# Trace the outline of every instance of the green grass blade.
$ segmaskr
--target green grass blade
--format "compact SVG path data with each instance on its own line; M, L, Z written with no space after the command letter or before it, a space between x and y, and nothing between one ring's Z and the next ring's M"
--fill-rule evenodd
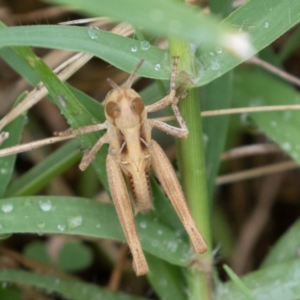
M266 257L260 267L263 268L267 268L277 264L294 260L299 258L299 253L300 227L300 220L298 219L276 243L272 248L270 252Z
M248 300L255 300L255 299L249 290L240 278L235 274L231 268L226 265L223 266L223 267L228 275L231 279L232 281L245 297Z
M300 279L300 261L298 259L292 261L280 264L276 266L253 272L248 275L242 276L241 278L253 296L257 300L294 300L300 298L300 287L299 283ZM241 293L240 289L232 282L221 284L217 287L215 297L216 300L244 300L245 298Z
M87 125L98 123L98 122L77 99L67 87L64 83L62 83L49 67L28 48L22 48L14 47L14 51L28 63L39 76L41 80L45 85L54 101L66 118L69 124L72 128L76 128ZM108 187L106 175L105 166L106 147L103 147L97 154L92 163L97 173L99 178L104 186ZM77 137L79 140L83 149L91 149L100 136L100 132L94 132L96 133L81 135ZM58 96L62 97L65 102L63 106L58 99Z
M89 14L97 16L102 15L112 16L115 19L129 22L136 26L141 26L146 30L151 33L183 38L203 46L212 45L216 45L221 40L222 34L228 32L228 27L219 25L216 18L209 16L201 15L195 10L190 9L183 5L169 1L151 0L146 1L132 0L124 1L112 0L108 2L104 0L100 0L96 1L90 0L85 1L81 0L56 0L48 2L59 3L73 7Z
M38 196L30 197L8 198L0 201L0 234L15 233L55 233L74 234L90 236L101 238L107 238L125 241L124 235L121 228L113 205L101 203L82 198L70 197ZM140 239L144 250L154 255L171 263L179 265L188 265L193 256L191 249L186 240L179 237L168 227L157 221L156 216L150 213L146 215L139 215L135 218Z
M9 133L9 137L1 144L0 148L3 149L14 145L19 143L21 139L22 134L25 121L26 115L23 114L17 118L11 123L4 127L2 131ZM3 196L10 181L13 173L15 163L16 155L12 155L0 158L0 197ZM24 99L25 94L24 94L19 97L16 103L18 103L23 97Z
M18 196L31 195L43 188L49 182L71 166L79 160L80 154L77 150L78 144L78 140L73 140L60 148L52 154L48 156L36 166L23 175L12 183L7 190L4 197L14 197Z
M36 26L30 26L8 27L0 29L0 47L13 46L24 46L28 45L32 46L50 48L62 49L90 53L98 57L103 59L119 68L124 70L130 73L140 61L141 59L145 60L141 68L138 73L144 77L165 79L169 79L169 61L167 51L151 46L146 51L141 49L140 42L136 40L120 36L103 30L99 30L99 35L97 39L92 39L89 35L89 28L71 26L49 25L38 25ZM131 51L136 47L138 51ZM155 66L159 64L159 69Z
M66 279L61 279L41 274L36 274L24 271L14 270L2 270L0 273L0 281L32 286L37 287L43 289L47 292L56 292L60 294L69 299L76 300L81 300L85 299L92 300L99 300L103 299L108 300L145 300L145 298L138 297L136 296L132 296L117 292L112 292L105 288L101 288L95 285L90 284L79 281L72 280Z
M140 47L139 41L119 36L103 31L99 31L98 38L92 40L86 27L54 26L25 26L0 29L0 46L25 45L65 49L88 52L102 58L121 69L130 72L141 58L146 59L139 73L141 76L160 79L168 79L170 68L166 52L151 46L148 50L144 51ZM264 48L289 29L300 21L300 2L296 0L290 0L286 3L280 0L253 0L248 2L233 13L226 19L227 23L232 24L234 28L250 33L254 48L258 51ZM199 63L199 73L193 75L196 86L205 84L222 75L242 62L242 60L237 58L215 46L209 50L203 51L204 47L212 39L217 41L216 34L208 35L209 31L220 34L220 30L209 22L211 27L201 27L201 22L196 14L188 10L192 15L192 23L187 18L182 24L183 32L179 31L181 39L192 39L191 34L201 40L205 37L204 43L201 47L201 51L197 51L197 56ZM112 2L104 2L102 6L97 3L82 1L76 1L76 6L83 8L94 14L107 12L111 12L113 6ZM144 12L148 15L140 25L147 26L149 17L149 12L143 7L142 11L137 14L124 15L124 19L131 21L131 16L142 16ZM169 28L165 25L155 29L157 34L164 34L166 30L171 36L174 27ZM184 18L187 8L181 7L183 14L176 16L176 20ZM174 14L169 14L164 23L173 22ZM125 5L127 11L131 4L140 2L136 0L132 0ZM153 8L152 2L145 1L137 6L150 4ZM121 12L120 3L116 0L118 7L115 11ZM139 51L131 52L132 47L137 47ZM161 67L158 71L155 67L158 63ZM174 5L165 1L163 5ZM67 4L71 1L59 1ZM202 30L205 30L205 34L201 35ZM151 22L151 27L155 23Z
M279 53L278 54L278 58L282 61L283 61L288 58L289 55L299 47L300 41L300 28L298 25L298 27L288 39L282 46Z
M236 73L235 79L234 98L234 104L239 107L252 106L290 105L300 103L300 94L288 84L258 69L249 70L240 68ZM295 160L300 164L300 154L299 156L300 142L299 132L300 122L300 111L272 111L274 112L252 113L251 117L259 127L266 135L274 141Z
M233 26L238 30L250 34L252 44L256 51L258 52L267 46L300 21L300 2L296 0L280 1L282 0L267 0L263 1L259 0L251 0L236 10L223 21L225 21ZM198 58L202 68L204 71L199 79L199 84L202 85L209 82L225 73L236 66L242 61L224 51L218 54L218 49L212 49L212 51L202 52L204 51L198 52Z
M176 266L170 264L165 261L161 260L154 256L147 254L146 256L149 267L151 271L147 275L148 279L158 296L160 300L183 300L187 299L187 295L184 293L186 284L181 269Z

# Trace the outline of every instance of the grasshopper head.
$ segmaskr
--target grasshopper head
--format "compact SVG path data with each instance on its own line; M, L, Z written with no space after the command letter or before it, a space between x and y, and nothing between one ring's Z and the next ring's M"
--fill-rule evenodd
M140 125L146 117L146 113L145 106L139 94L131 88L132 83L137 71L140 67L143 61L141 61L130 76L124 86L125 87L120 87L114 82L110 79L107 80L113 88L113 90L109 92L105 100L105 111L106 119L115 126L121 129L132 128Z

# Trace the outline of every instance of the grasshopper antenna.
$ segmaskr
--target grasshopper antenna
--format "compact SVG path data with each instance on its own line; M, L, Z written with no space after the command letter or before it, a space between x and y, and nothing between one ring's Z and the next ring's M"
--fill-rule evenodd
M135 78L138 71L142 65L144 61L144 59L141 59L140 61L132 73L131 73L124 86L129 89L129 87L130 89L133 83Z
M107 81L114 90L119 91L122 89L111 79L109 78L106 79Z

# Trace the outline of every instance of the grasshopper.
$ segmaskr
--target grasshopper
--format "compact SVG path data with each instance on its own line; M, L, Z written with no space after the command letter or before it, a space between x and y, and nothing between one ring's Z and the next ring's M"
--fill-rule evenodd
M180 98L176 96L176 76L178 57L175 56L171 74L170 94L152 105L145 106L139 94L131 87L137 72L143 62L142 60L129 77L124 86L120 87L110 79L107 80L113 89L109 92L104 101L106 121L104 123L82 127L74 130L70 129L56 134L62 137L74 136L90 132L106 129L106 133L100 138L90 151L85 152L79 166L82 171L87 168L103 144L109 143L109 152L106 159L107 176L112 198L114 204L133 257L133 268L138 276L146 274L149 270L138 236L134 220L134 213L145 212L154 207L149 182L149 173L152 168L176 211L190 238L192 244L196 252L201 253L206 252L207 246L191 215L181 187L173 168L163 150L151 137L151 131L155 127L173 136L180 138L187 138L188 130L177 106ZM148 119L147 114L163 109L170 104L179 124L179 128L155 119ZM132 195L132 201L129 195L124 178L126 176Z

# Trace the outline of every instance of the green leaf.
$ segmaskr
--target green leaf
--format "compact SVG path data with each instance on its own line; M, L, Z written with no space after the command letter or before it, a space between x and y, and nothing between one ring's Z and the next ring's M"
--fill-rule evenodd
M223 267L228 275L231 279L235 285L241 292L245 297L246 299L251 300L255 300L255 299L247 287L239 277L235 274L231 268L226 265L223 266Z
M90 266L91 262L92 264L93 257L91 249L80 241L67 241L60 250L60 252L58 258L57 267L62 270L69 272L73 272L83 270Z
M1 131L9 133L9 137L1 144L0 148L3 149L14 145L20 142L26 116L22 115L17 118L11 123L5 127ZM13 172L15 163L16 155L12 155L0 158L0 197L2 197L6 190L8 184L11 179ZM16 103L20 102L21 99L26 95L24 94L19 97Z
M257 68L250 71L246 69L239 68L235 77L234 100L235 106L243 107L244 106L258 106L285 105L300 104L300 94L288 84L262 71ZM270 111L272 112L252 113L251 117L259 127L270 138L274 141L295 160L300 164L300 157L299 153L300 145L299 129L300 123L300 111Z
M36 274L24 271L8 270L2 270L0 273L0 281L2 281L28 285L44 289L48 292L56 292L60 294L69 299L76 300L81 300L85 299L92 300L99 300L103 299L108 300L145 300L147 299L135 296L126 295L122 293L112 292L104 288L101 288L95 285L73 280L61 279L41 274Z
M44 264L52 265L51 264L51 260L47 251L46 245L42 242L40 241L35 241L28 244L26 245L23 251L23 253L25 256L35 260Z
M109 204L101 203L82 198L70 197L38 196L14 198L4 199L0 201L0 234L13 233L53 233L76 234L96 237L101 238L107 238L125 241L124 235L121 229L119 221L113 205ZM185 239L178 237L176 233L163 224L158 222L155 215L150 213L145 215L139 215L135 218L140 239L144 250L173 264L184 266L188 265L190 261L193 257L193 253Z
M270 252L264 260L260 267L264 269L280 263L287 262L299 258L300 236L300 219L298 219L288 230L276 243L272 248Z
M33 242L27 245L24 250L25 255L30 258L49 265L53 265L57 268L66 272L74 272L82 270L87 268L91 264L93 257L91 249L80 241L76 240L72 241L67 240L58 250L58 256L56 261L52 262L47 250L47 246L44 242L38 241Z
M247 275L241 277L242 280L256 300L292 300L299 299L300 295L300 287L299 283L300 279L300 261L298 259L292 261L280 264L276 266L253 272ZM217 287L215 297L216 300L244 300L245 298L238 287L232 282L221 284Z
M5 194L6 198L7 197L26 195L31 195L43 188L49 182L71 166L79 160L80 153L77 150L78 145L78 141L74 139L74 140L61 147L53 153L49 155L42 161L38 165L34 167L12 183L7 190Z
M130 0L123 3L117 0L107 2L102 0L101 4L91 1L71 1L65 0L56 2L70 4L96 15L106 13L111 16L117 17L148 29L155 30L155 34L166 34L178 36L182 39L186 39L197 44L201 42L201 47L196 53L198 61L198 71L192 75L195 86L199 86L207 83L222 75L242 62L242 59L233 56L224 50L220 49L220 38L226 39L223 28L225 22L232 25L235 29L249 33L253 45L257 52L271 43L289 29L300 21L300 2L296 0L289 0L284 2L280 0L255 0L249 1L234 12L219 25L213 21L197 14L186 7L166 1L162 2L157 0L159 9L155 9L155 4L151 1ZM146 60L139 72L140 76L161 79L169 79L170 63L165 51L152 46L146 51L142 50L139 41L118 36L101 30L96 38L92 39L89 34L89 29L73 26L19 26L21 27L4 28L0 30L0 47L16 45L28 45L88 52L100 57L123 70L131 72L142 57ZM164 25L160 27L159 22L152 22L148 12L167 14L161 21ZM209 49L203 47L211 44L216 45ZM139 14L132 14L132 11L136 11L140 8ZM174 22L179 22L180 26L174 26ZM178 14L170 13L178 10ZM146 9L147 6L151 7L150 11ZM139 50L132 52L131 48ZM160 69L156 68L159 63Z
M85 1L81 0L54 0L48 2L59 3L73 7L94 16L104 15L113 17L115 19L129 22L136 26L141 26L151 33L183 38L189 41L206 46L207 44L214 45L220 41L222 33L226 33L226 27L219 26L217 18L201 15L195 10L190 9L181 3L173 3L169 1L152 0L148 1L129 0L125 1L111 0L109 3L104 0L100 0L96 1L90 0Z
M152 46L146 51L142 50L140 42L133 39L120 36L103 30L99 30L99 35L96 39L92 39L89 35L89 28L78 27L74 26L44 25L39 25L35 26L25 26L1 28L0 33L0 47L11 46L24 46L28 45L32 46L50 48L62 49L90 53L98 57L103 59L119 68L124 70L130 73L143 58L144 62L138 73L143 77L169 79L170 65L167 52ZM131 51L136 47L139 50L135 52ZM159 64L159 69L155 66Z
M0 287L0 299L3 300L22 300L20 292L11 288L5 286L8 285L4 282L1 284L5 287Z
M147 254L146 256L149 267L151 271L147 275L150 282L155 291L160 298L158 299L165 300L183 300L187 299L187 295L185 293L185 287L186 283L184 277L180 268L176 266L170 264L154 256Z

